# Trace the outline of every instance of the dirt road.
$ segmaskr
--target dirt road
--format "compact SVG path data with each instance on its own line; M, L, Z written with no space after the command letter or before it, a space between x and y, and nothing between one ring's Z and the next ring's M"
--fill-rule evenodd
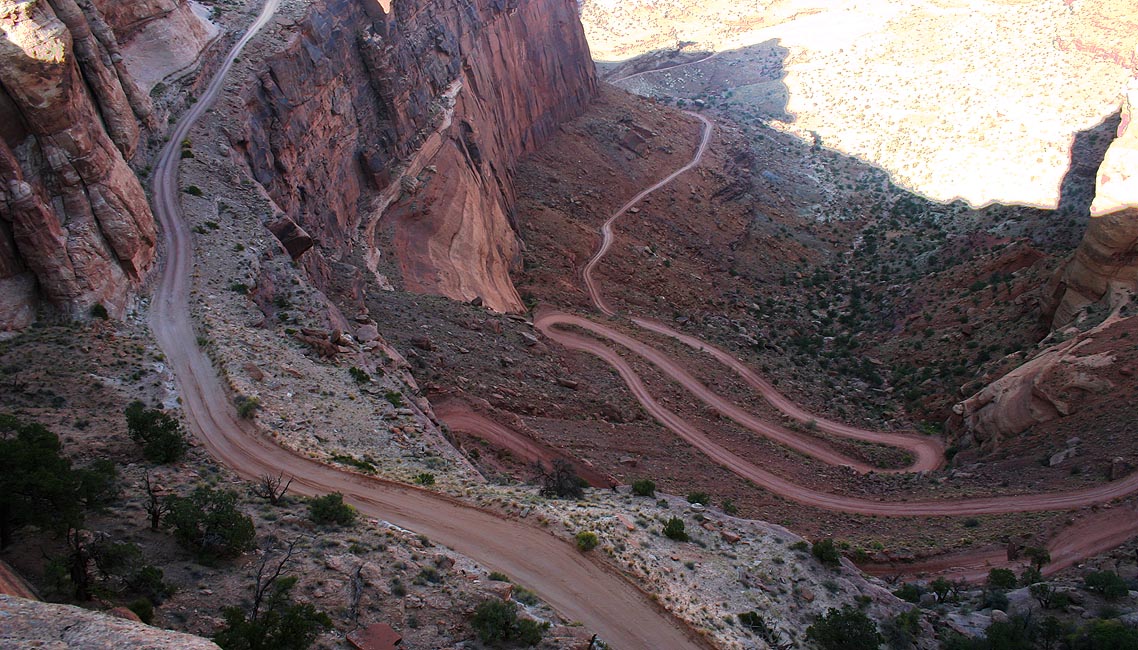
M559 458L569 461L573 466L578 476L585 480L593 487L607 488L617 484L615 479L584 464L531 437L496 422L478 413L465 403L455 400L448 400L432 405L435 415L452 430L469 434L484 440L494 446L507 450L517 458L531 464L537 462L548 463Z
M796 502L833 511L884 516L967 516L1024 512L1073 510L1103 504L1138 492L1138 472L1118 481L1087 488L1061 492L964 499L885 502L828 493L808 488L760 468L710 440L701 430L655 400L631 366L614 350L595 339L564 331L557 326L575 326L614 342L643 357L699 399L749 429L830 464L850 466L861 472L869 469L813 440L755 418L718 396L658 350L620 332L584 318L546 309L536 314L535 325L548 337L568 348L596 355L615 369L644 408L652 417L722 466L764 488ZM868 431L811 415L729 353L654 321L635 318L631 322L645 329L667 336L708 354L731 369L782 413L800 422L812 422L821 431L838 436L899 446L912 452L916 459L909 471L936 469L943 465L943 445L932 438ZM1046 569L1053 572L1080 559L1109 549L1138 533L1138 519L1129 512L1110 511L1090 532L1081 524L1066 528L1048 544L1054 561ZM704 123L703 136L691 161L664 179L633 197L603 224L601 245L582 271L584 282L595 307L608 317L616 314L603 297L593 272L614 243L614 222L642 199L700 163L708 145L712 124L701 116L689 112ZM906 572L951 570L974 579L986 575L987 567L1008 565L1004 551L987 549L906 566Z
M594 269L607 253L614 240L613 224L631 208L650 194L672 182L676 178L699 164L709 144L713 128L711 122L702 116L695 113L685 111L686 114L699 120L703 126L701 139L696 152L691 161L686 164L655 184L637 194L609 218L601 227L602 241L597 251L586 264L582 272L583 279L591 299L598 310L609 316L615 315L614 311L607 305L593 276Z
M213 456L247 479L278 472L294 477L293 490L307 496L339 491L366 516L384 520L418 532L510 577L538 594L566 619L579 622L617 648L708 648L710 644L677 621L611 568L540 529L482 511L435 493L342 471L296 455L267 440L251 421L239 419L213 366L197 345L187 303L193 262L190 234L182 219L177 185L180 143L196 121L218 98L225 76L244 45L271 20L280 0L268 0L261 14L227 57L213 82L171 133L170 141L156 165L153 187L155 212L164 230L165 264L151 307L150 325L175 375L188 428Z

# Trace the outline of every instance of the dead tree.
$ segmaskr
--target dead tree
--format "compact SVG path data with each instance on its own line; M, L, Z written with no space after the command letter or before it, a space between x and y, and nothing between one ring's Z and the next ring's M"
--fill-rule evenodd
M285 482L283 476L283 472L274 477L270 474L264 474L260 476L257 483L253 485L252 490L255 496L266 499L274 506L279 505L285 494L289 488L293 479L291 477Z
M170 506L168 501L163 498L151 483L149 476L149 471L144 475L144 482L147 498L146 511L150 520L151 530L158 530L160 526L162 518L169 512Z

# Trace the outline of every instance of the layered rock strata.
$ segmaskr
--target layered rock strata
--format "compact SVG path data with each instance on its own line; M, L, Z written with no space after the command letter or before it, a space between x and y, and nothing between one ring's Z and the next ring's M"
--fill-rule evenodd
M1073 321L1085 307L1098 302L1115 290L1138 293L1138 127L1134 123L1138 101L1138 71L1128 87L1116 138L1109 147L1098 173L1095 198L1091 206L1091 219L1083 239L1070 262L1057 273L1048 294L1050 300L1045 307L1045 315L1053 327L1060 327Z
M40 296L63 312L79 316L99 302L113 313L123 311L131 293L151 266L155 255L155 224L142 187L125 161L138 149L141 126L150 122L152 111L148 98L137 89L117 58L113 36L94 4L80 0L0 0L0 140L0 331L26 326L34 316L34 305Z
M246 100L248 118L245 132L233 138L259 183L264 186L282 211L317 242L318 255L306 254L306 262L319 278L321 256L338 258L358 242L374 263L379 248L377 218L393 226L397 260L406 288L467 300L479 298L491 309L510 312L524 307L508 276L512 266L518 263L521 244L513 214L515 161L542 144L560 123L581 113L596 90L595 73L574 3L570 0L434 0L418 3L394 2L387 12L379 3L357 0L325 0L315 3L288 47L270 59Z

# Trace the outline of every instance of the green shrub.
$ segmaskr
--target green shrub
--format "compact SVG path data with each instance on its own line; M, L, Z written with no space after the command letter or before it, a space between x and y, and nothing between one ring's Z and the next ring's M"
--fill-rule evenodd
M357 515L357 510L350 505L343 502L343 497L341 493L336 492L320 497L315 497L309 501L310 519L318 525L336 524L342 526L350 526L355 522Z
M705 506L709 505L711 502L711 498L709 494L699 491L692 492L687 495L687 500L691 503L698 503Z
M125 410L128 432L131 438L142 446L144 455L148 460L158 463L171 463L180 460L186 453L188 445L184 431L178 421L163 411L155 409L147 409L141 401L134 401Z
M505 582L510 582L509 578L505 573L494 571L489 574L488 579L492 581Z
M371 383L371 376L364 370L353 365L349 370L349 373L354 380L359 384Z
M654 497L655 495L656 484L651 479L640 479L633 482L631 486L633 494L637 496L650 497Z
M259 397L238 396L235 403L238 416L243 419L251 419L261 407Z
M877 650L884 640L878 631L876 624L861 611L851 608L846 608L841 610L831 609L807 628L807 638L813 641L823 650Z
M186 188L182 191L192 196L199 197L203 197L204 193L197 185L191 185Z
M255 540L255 529L252 519L237 508L237 493L227 490L217 490L207 487L199 487L193 491L189 497L168 497L167 502L169 511L166 517L167 524L173 528L175 537L180 544L204 559L235 557L253 548Z
M908 602L914 603L918 603L923 592L920 586L916 584L907 582L900 585L902 586L892 593L897 597Z
M592 531L579 531L576 536L576 544L578 549L583 552L589 551L595 548L600 543L597 534Z
M836 566L840 563L841 555L833 540L829 538L826 538L813 543L811 550L814 557L827 566Z
M130 611L137 615L141 622L148 624L152 623L154 612L154 606L148 598L140 598L133 601L127 606Z
M109 318L109 313L105 306L100 303L95 303L90 309L90 313L91 317L106 320Z
M677 517L671 517L665 524L663 528L663 534L670 539L677 541L685 542L689 541L689 537L685 530L685 524L683 520Z
M1102 571L1088 574L1084 579L1087 588L1100 594L1108 601L1115 601L1128 596L1128 587L1125 581L1113 571Z
M213 637L214 642L224 650L305 650L313 644L321 632L332 628L332 619L309 603L300 604L292 601L290 593L297 581L296 577L290 576L276 579L265 586L266 592L263 602L259 597L252 612L248 614L241 608L232 606L223 608L225 627Z
M995 568L990 570L987 581L987 584L990 588L1007 590L1016 588L1017 580L1015 575L1012 570L1004 568Z
M516 604L511 601L489 600L480 604L476 609L471 621L473 627L482 642L489 645L505 643L512 643L530 647L538 644L549 627L548 623L538 623L532 620L518 618Z
M430 473L419 473L414 479L415 483L420 485L427 486L434 485L436 481L435 475Z

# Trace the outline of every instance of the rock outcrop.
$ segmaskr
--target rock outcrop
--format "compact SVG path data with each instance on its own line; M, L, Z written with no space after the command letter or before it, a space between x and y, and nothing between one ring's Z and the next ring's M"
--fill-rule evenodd
M197 68L207 47L220 32L202 16L198 15L188 0L81 0L80 4L97 8L114 34L122 64L143 90L148 92L159 82L173 75L191 71Z
M985 449L997 448L1004 438L1018 434L1033 426L1071 415L1079 410L1086 399L1108 391L1115 386L1100 372L1114 364L1114 356L1106 352L1079 356L1078 349L1091 341L1089 337L1080 336L1052 347L989 385L954 408L958 426L952 427L966 433L974 443Z
M1048 292L1049 301L1044 307L1045 317L1052 327L1060 327L1074 321L1085 307L1098 302L1116 290L1138 293L1138 126L1135 122L1138 105L1138 71L1128 87L1117 138L1111 143L1098 173L1095 198L1091 206L1091 219L1083 239L1070 262L1057 273Z
M169 650L218 650L218 645L200 637L164 630L126 619L67 605L51 604L0 594L0 646L8 648L50 648L54 650L135 650L161 648Z
M380 232L391 225L398 263L406 288L467 300L481 298L488 307L501 311L521 310L522 303L507 274L518 261L521 245L513 215L514 162L540 145L562 122L581 113L596 90L595 73L574 3L570 0L434 0L418 3L394 3L387 12L380 3L347 0L323 0L314 4L288 47L270 59L258 82L247 95L247 131L232 138L257 178L284 213L316 240L318 255L306 254L304 261L318 278L322 255L338 257L359 243L372 264L377 260Z
M150 120L151 105L116 62L108 31L93 4L74 0L0 1L0 128L0 331L26 326L34 316L34 304L40 296L63 312L80 315L99 302L113 313L124 310L131 289L139 284L151 266L155 255L155 225L143 188L125 160L136 152L140 135L139 123Z

